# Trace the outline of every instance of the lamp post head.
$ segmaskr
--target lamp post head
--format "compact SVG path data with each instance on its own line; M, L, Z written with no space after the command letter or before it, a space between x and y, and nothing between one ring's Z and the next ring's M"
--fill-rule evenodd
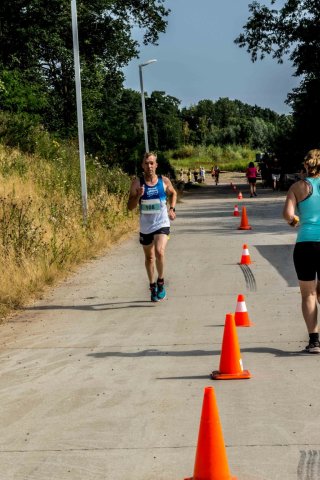
M149 64L157 62L157 59L151 59L144 63L139 65L139 68L149 65Z
M151 59L139 65L140 86L141 90L141 101L142 105L143 121L144 128L145 146L145 151L148 152L149 150L149 146L147 128L147 121L146 117L145 100L144 95L143 80L142 67L146 66L157 61L156 59Z

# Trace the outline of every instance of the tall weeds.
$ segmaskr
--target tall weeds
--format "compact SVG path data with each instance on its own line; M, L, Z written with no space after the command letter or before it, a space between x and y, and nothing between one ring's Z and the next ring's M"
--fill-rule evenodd
M38 145L36 154L31 155L25 154L18 150L0 145L0 318L12 309L20 307L47 284L66 274L76 264L91 257L136 227L136 215L127 212L126 203L130 180L119 168L110 169L91 157L87 158L88 210L88 224L83 226L81 202L80 172L78 156L75 148L70 144L61 144L47 137L42 145Z

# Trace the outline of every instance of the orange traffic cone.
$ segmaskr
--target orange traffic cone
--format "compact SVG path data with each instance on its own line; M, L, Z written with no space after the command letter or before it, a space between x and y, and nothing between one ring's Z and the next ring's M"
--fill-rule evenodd
M226 316L224 331L220 361L219 371L213 371L211 374L212 379L216 380L241 379L247 379L252 377L248 370L243 370L242 360L240 356L240 351L235 323L234 314L228 313Z
M234 208L233 216L240 216L239 209L238 210L238 205L235 205Z
M237 198L240 200L243 198L241 191L240 191Z
M238 480L230 474L222 430L214 391L213 387L205 387L201 416L196 454L193 477L184 480Z
M235 322L236 326L241 327L249 327L255 325L250 321L245 301L244 295L240 294L239 293L237 300L237 302L235 314Z
M241 266L242 265L244 264L247 265L251 264L251 260L247 244L244 244L243 247L242 254L240 262Z
M246 211L246 207L242 207L242 213L240 227L239 225L238 229L243 230L250 230L253 228L249 225Z

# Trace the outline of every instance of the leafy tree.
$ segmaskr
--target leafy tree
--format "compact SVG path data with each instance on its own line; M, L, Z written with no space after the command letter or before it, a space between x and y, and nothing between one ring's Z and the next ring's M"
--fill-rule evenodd
M108 164L119 164L129 172L134 173L136 168L136 163L140 161L144 148L143 127L141 109L141 98L139 93L129 89L123 89L115 92L110 96L110 91L100 100L104 105L104 109L90 110L90 120L86 129L86 142L89 152L101 158Z
M188 141L190 144L194 144L198 143L197 135L198 125L198 119L197 106L195 105L191 105L191 106L187 108L187 107L182 108L181 113L182 122L188 126Z
M289 58L293 63L297 75L307 75L314 74L319 75L320 71L319 33L320 5L318 0L286 0L282 8L278 9L269 8L261 4L257 1L252 2L249 6L249 10L251 15L244 27L244 33L240 34L235 41L240 47L246 47L253 61L261 59L270 54L282 64L284 55L289 54ZM270 0L271 5L276 4L277 0Z
M74 107L74 77L71 20L70 0L28 0L3 0L0 4L0 67L10 70L19 70L33 76L39 84L45 81L50 101L45 121L50 127L52 120L54 128L65 129L66 133L74 127L75 120ZM165 9L163 0L78 0L78 20L81 63L82 69L86 70L84 85L92 83L90 77L97 78L103 71L109 82L122 82L121 68L139 54L139 44L132 36L132 28L136 26L144 29L144 44L157 43L159 32L164 32L166 25L165 19L169 12ZM60 118L62 123L58 124Z
M15 113L27 112L34 115L40 115L48 105L48 100L45 87L42 83L25 82L26 75L24 75L18 70L11 70L3 69L0 73L0 109Z
M177 148L182 144L182 125L179 107L180 101L175 97L168 95L161 91L154 91L149 98L146 98L146 102L147 118L150 149L161 150L167 150Z
M245 104L238 100L231 100L228 98L220 98L215 102L208 100L202 100L196 105L182 109L182 121L187 122L189 129L194 133L189 135L190 139L194 144L219 145L226 145L230 144L247 145L253 148L268 149L272 146L278 133L280 116L271 110Z
M189 125L187 121L184 121L182 126L183 136L183 144L185 145L189 144L190 141L191 131L189 127Z
M251 142L250 142L253 148L258 149L258 148L262 149L266 149L268 146L269 137L269 133L268 124L262 119L257 117L253 117L251 125Z
M320 2L316 0L286 0L280 9L270 8L255 1L249 5L251 15L244 27L244 32L239 35L235 42L241 47L246 47L251 56L252 61L263 58L267 55L271 55L281 64L287 55L295 70L295 75L302 78L300 86L288 95L287 102L292 106L294 124L291 140L288 144L287 161L290 156L296 163L301 162L301 157L307 149L320 146L319 131L317 127L320 98L320 13ZM276 4L276 0L271 0L271 6Z
M200 142L202 145L206 145L207 141L208 133L209 135L209 129L210 121L205 115L199 117L199 126Z
M239 116L237 113L236 106L234 102L227 98L220 98L215 105L216 117L217 121L213 122L218 124L220 128L225 128L232 124L236 123Z

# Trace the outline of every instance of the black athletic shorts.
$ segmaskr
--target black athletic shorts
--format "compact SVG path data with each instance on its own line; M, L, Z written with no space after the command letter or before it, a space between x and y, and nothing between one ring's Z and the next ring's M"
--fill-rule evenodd
M294 249L293 256L294 264L298 279L302 281L311 281L315 280L317 275L318 281L320 281L320 242L297 242Z
M163 227L158 230L149 234L145 234L140 232L140 236L139 240L141 245L147 246L151 244L152 243L154 239L154 235L161 234L169 235L170 233L170 227Z
M252 178L248 178L248 182L252 184L255 184L256 182L256 177L250 177Z

